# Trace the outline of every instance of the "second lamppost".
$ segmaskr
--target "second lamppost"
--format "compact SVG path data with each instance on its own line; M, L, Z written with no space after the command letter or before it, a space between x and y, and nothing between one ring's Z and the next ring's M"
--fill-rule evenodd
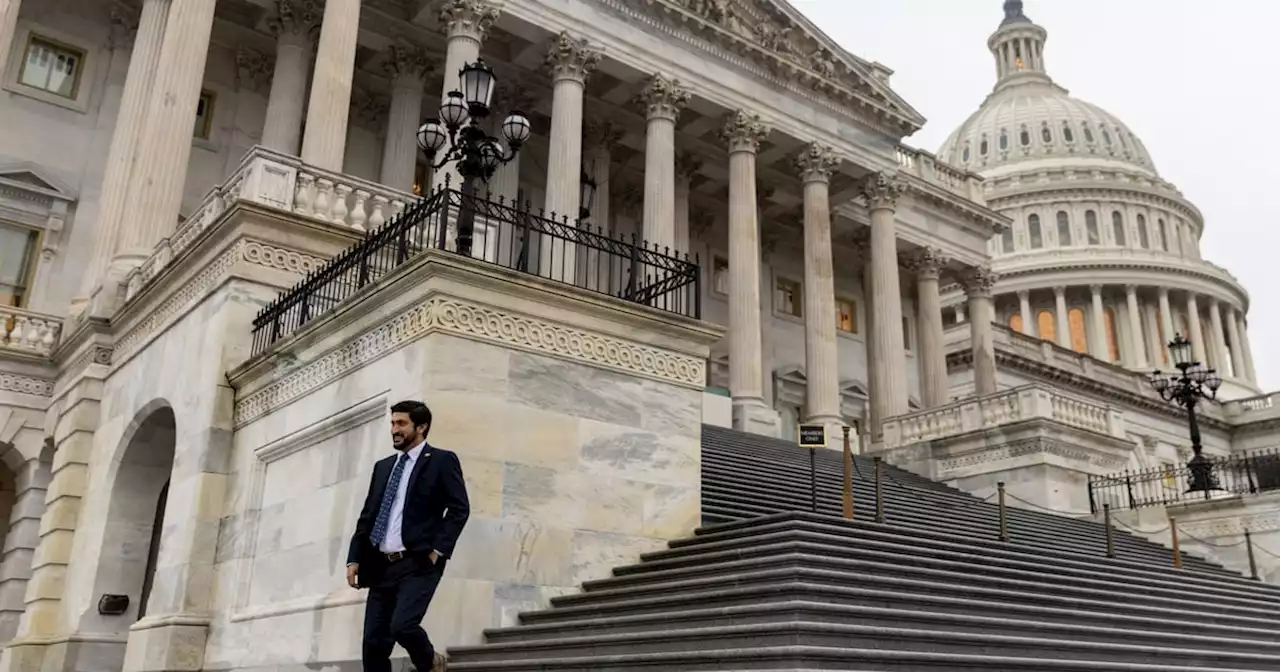
M462 196L457 229L457 253L470 256L474 226L476 181L489 182L498 167L513 160L521 147L531 135L531 126L527 117L519 111L512 111L501 123L501 132L509 149L504 150L497 138L487 133L480 125L489 114L492 95L496 82L493 70L480 59L463 67L459 74L461 91L451 91L441 103L438 119L429 119L418 129L417 144L424 152L433 170L454 162L462 181L460 188ZM447 143L449 148L436 158Z
M1222 381L1217 371L1193 360L1191 343L1180 334L1176 334L1174 339L1167 345L1179 374L1166 374L1156 369L1150 376L1149 382L1165 401L1170 401L1186 408L1193 456L1189 462L1190 480L1188 492L1204 492L1207 497L1211 491L1220 489L1210 460L1202 454L1201 438L1195 408L1200 399L1213 400Z

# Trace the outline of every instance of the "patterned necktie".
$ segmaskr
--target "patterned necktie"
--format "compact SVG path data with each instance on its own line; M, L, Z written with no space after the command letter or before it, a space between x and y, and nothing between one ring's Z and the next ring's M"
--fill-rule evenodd
M371 535L371 542L376 547L380 546L386 535L389 524L393 504L397 493L400 480L409 457L407 453L402 453L397 461L389 478L375 522Z

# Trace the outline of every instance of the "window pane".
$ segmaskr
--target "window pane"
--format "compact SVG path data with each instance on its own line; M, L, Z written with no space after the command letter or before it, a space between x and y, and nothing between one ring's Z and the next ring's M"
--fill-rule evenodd
M1022 319L1020 314L1013 314L1009 320L1009 325L1010 329L1016 332L1022 333L1023 329Z
M1111 362L1118 362L1120 358L1119 342L1116 328L1114 311L1108 307L1104 312L1105 320L1105 328L1108 345L1108 353Z
M1119 211L1113 211L1112 217L1115 242L1116 246L1127 246L1123 217Z
M1140 246L1145 249L1149 249L1149 238L1147 229L1145 216L1139 214L1137 218L1139 237Z
M34 262L37 232L33 230L0 223L0 305L11 306L22 306L26 299L26 283L30 275L31 266Z
M836 306L837 313L836 317L838 330L848 333L857 333L857 324L855 306L857 305L851 300L843 300L837 299Z
M1096 245L1100 244L1100 239L1096 214L1093 210L1087 210L1086 217L1087 241L1089 245Z
M1037 249L1041 248L1043 243L1041 226L1039 216L1033 214L1028 217L1028 226L1029 244L1032 249Z
M1072 246L1072 238L1068 215L1064 210L1057 213L1057 228L1060 246Z
M728 262L724 258L718 257L714 257L713 262L713 288L715 292L722 294L728 294Z
M1075 351L1081 353L1087 353L1087 339L1085 325L1085 315L1083 310L1079 308L1072 308L1068 313L1068 323L1070 336L1071 348Z
M1038 334L1040 339L1052 341L1056 339L1055 319L1053 313L1045 309L1038 314L1037 319Z
M782 313L791 315L797 317L801 317L801 304L800 287L798 283L783 279L777 280L777 310Z
M1168 252L1169 250L1167 231L1165 220L1159 218L1158 223L1158 231L1160 246L1163 251Z
M81 55L75 51L57 46L52 43L33 36L28 45L20 79L22 84L69 98L75 97Z
M1014 252L1014 238L1012 228L1010 227L1002 231L1001 236L1001 245L1003 253L1008 254Z

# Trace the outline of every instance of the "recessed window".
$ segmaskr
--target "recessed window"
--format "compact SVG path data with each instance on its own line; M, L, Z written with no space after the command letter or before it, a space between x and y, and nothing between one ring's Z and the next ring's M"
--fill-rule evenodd
M33 229L0 222L0 305L12 307L22 307L28 302L29 284L33 275L39 232Z
M1008 139L1006 131L1001 128L999 140L999 146L998 144L1000 150L1007 150L1008 146Z
M1050 129L1047 124L1043 124L1041 129L1042 141L1047 144L1052 142L1052 134Z
M1043 237L1040 219L1038 215L1033 214L1028 217L1028 227L1029 245L1031 249L1040 249L1043 244Z
M1023 333L1023 324L1021 316L1018 312L1010 316L1008 324L1010 329L1015 332Z
M968 163L970 159L970 147L968 143L966 143L963 149L962 156L962 160L964 163Z
M1104 128L1102 131L1103 140L1105 145L1110 146L1112 143L1111 137L1108 131Z
M1095 139L1093 134L1090 128L1087 123L1082 124L1082 129L1086 142L1090 143L1094 143Z
M802 296L800 283L789 279L778 278L776 285L776 306L779 313L798 317L802 317Z
M1073 133L1068 123L1064 121L1062 131L1063 137L1065 142L1070 143L1074 142Z
M213 91L203 90L200 95L198 102L193 134L195 138L204 139L209 139L211 132L213 119L214 109L216 102L216 95Z
M32 34L28 43L19 75L19 82L26 86L74 100L78 96L80 80L83 70L84 52L69 46Z
M1047 310L1043 310L1038 313L1037 318L1038 338L1051 341L1056 340L1056 332L1055 317L1053 313Z
M1161 249L1165 252L1169 252L1169 247L1168 240L1166 222L1162 218L1158 220L1158 233Z
M1146 219L1144 215L1140 214L1137 217L1137 221L1140 246L1144 249L1149 249L1150 247Z
M1060 246L1067 247L1072 246L1072 238L1069 218L1067 212L1063 211L1058 211L1056 217L1057 232Z
M1001 249L1004 254L1011 254L1014 250L1014 237L1012 227L1006 227L1001 233Z
M1107 342L1109 361L1116 362L1120 361L1120 352L1116 321L1114 310L1110 308L1105 308L1104 313L1105 331Z
M1084 353L1087 351L1087 338L1085 326L1085 318L1084 311L1080 308L1071 308L1068 313L1068 323L1071 347L1075 352Z
M989 145L987 137L984 135L981 140L979 150L980 155L985 157L988 153L989 149Z
M729 290L729 266L728 262L725 258L718 256L714 256L712 266L712 288L714 292L723 295L727 295Z
M1124 222L1122 214L1118 211L1113 211L1112 217L1113 227L1113 233L1115 241L1115 245L1123 247L1127 245Z
M1100 238L1096 213L1092 209L1085 212L1087 243L1089 245L1100 245Z
M858 331L856 312L856 302L851 299L843 299L837 298L835 303L836 305L836 311L837 329L842 332L852 334L856 334Z
M1024 125L1020 132L1020 137L1019 137L1021 145L1025 147L1031 145L1031 140L1030 133Z
M1127 151L1128 147L1124 132L1117 128L1117 137L1122 148L1126 149Z

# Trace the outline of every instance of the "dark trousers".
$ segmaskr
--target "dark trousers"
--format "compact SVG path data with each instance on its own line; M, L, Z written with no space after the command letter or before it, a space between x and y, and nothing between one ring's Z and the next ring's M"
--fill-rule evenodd
M433 667L434 650L427 634L420 624L441 579L446 561L442 558L434 564L424 555L405 558L387 566L381 578L370 586L366 606L362 657L364 672L392 672L390 656L396 642L405 649L414 667L420 672L429 672Z

